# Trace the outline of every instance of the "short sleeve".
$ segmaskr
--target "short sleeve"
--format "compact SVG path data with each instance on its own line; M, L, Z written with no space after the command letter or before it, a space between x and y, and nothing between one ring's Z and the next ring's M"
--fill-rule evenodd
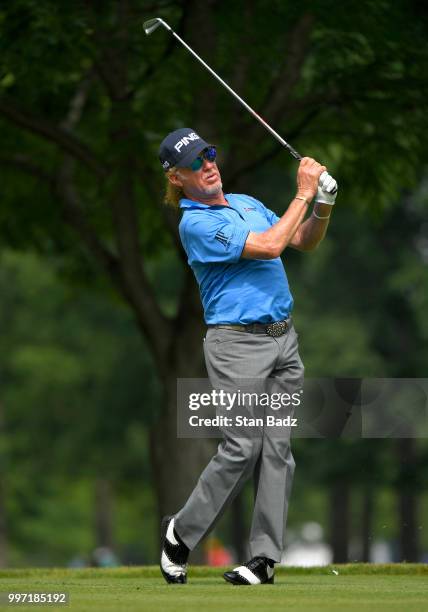
M238 217L236 224L224 219L201 213L185 214L179 228L183 246L188 256L189 264L198 263L236 263L240 258L250 229Z
M264 213L267 219L271 226L275 225L280 219L274 212L262 205L264 209Z

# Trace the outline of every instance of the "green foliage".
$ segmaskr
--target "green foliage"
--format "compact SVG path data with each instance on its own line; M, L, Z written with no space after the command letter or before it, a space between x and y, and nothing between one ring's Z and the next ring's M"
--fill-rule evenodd
M68 523L88 521L86 484L69 488L78 501L66 509L66 495L57 482L108 474L126 497L141 477L149 483L148 429L159 413L160 391L153 364L128 313L118 302L94 244L93 237L129 272L122 250L131 243L133 222L119 237L118 227L127 203L136 211L135 224L140 245L136 258L143 267L156 302L167 317L174 317L189 297L182 294L184 268L161 211L163 177L157 157L158 143L169 130L188 124L219 145L226 191L244 191L260 197L268 206L282 213L294 191L296 165L249 115L162 29L149 38L144 35L141 22L157 13L168 21L238 92L302 153L321 159L339 180L340 192L327 238L317 252L307 256L286 252L284 257L296 303L296 323L309 376L425 376L428 361L426 337L427 281L426 172L428 82L426 76L428 26L422 3L386 0L295 2L288 1L184 2L127 2L59 3L52 0L15 0L0 8L0 104L2 200L0 207L0 247L6 250L0 261L0 403L6 412L6 437L2 435L0 459L7 469L12 541L38 549L47 537L53 558L64 559L74 537L79 546L89 545L88 531L72 531L55 548L41 515L52 521L58 504L57 530L64 532ZM323 488L348 473L356 484L387 482L391 487L397 474L388 444L297 441L305 477ZM73 221L61 190L70 179L69 170L82 215L92 232L91 238ZM142 505L150 518L149 554L155 550L153 500L146 489ZM308 501L322 510L325 500L300 495L302 506ZM128 198L114 209L115 197L126 186ZM426 451L420 448L419 479L426 466ZM78 153L63 142L66 135L80 146ZM125 541L132 541L131 532L122 527ZM123 516L136 517L129 505Z
M326 0L308 5L274 1L266 11L266 2L219 4L212 15L209 8L187 3L159 3L160 14L180 30L181 17L185 22L183 36L257 109L262 111L281 95L282 84L287 91L289 78L294 84L271 118L279 132L292 135L296 148L330 163L354 208L381 208L393 204L396 195L417 182L426 145L427 83L423 76L427 60L426 21L415 16L419 5L399 2L367 0L337 6L337 2ZM238 111L237 103L180 46L171 46L170 36L161 29L148 39L140 26L152 4L142 1L129 3L129 14L119 12L117 3L110 1L99 4L69 3L59 5L52 0L19 0L2 9L0 25L0 93L22 110L57 125L63 124L78 86L85 79L90 79L88 98L80 121L73 131L103 162L112 164L113 172L102 185L96 185L87 172L78 170L79 183L88 206L87 212L99 232L109 241L113 231L105 203L114 186L115 164L130 154L141 162L142 173L135 179L140 192L143 243L149 253L164 246L162 224L158 212L162 176L157 159L157 146L167 130L188 123L206 131L227 153L225 174L234 182L235 171L246 172L236 160L244 156L252 164L274 149L274 142L246 113ZM66 234L59 213L61 206L30 178L22 182L19 173L8 169L2 209L10 212L0 225L3 240L16 245L15 225L21 229L22 245L45 234L44 250L53 247L77 257L76 246ZM9 156L24 153L54 175L59 161L56 146L13 126L8 120L2 120L2 154ZM108 92L108 81L126 79L131 104L122 106L130 131L123 143L111 144L110 133L124 119ZM295 29L306 14L311 20L307 42L302 35L304 53L293 37ZM286 161L294 173L294 166L282 154L277 163L282 170Z
M131 318L123 308L82 291L66 287L56 277L53 265L35 256L4 252L0 260L0 377L2 381L0 403L3 413L3 430L0 437L2 479L7 491L8 527L12 563L30 562L41 564L56 562L64 563L79 551L88 553L93 545L92 516L93 479L103 474L109 478L126 511L126 501L131 496L135 512L144 503L134 491L135 482L149 481L149 465L145 424L155 417L158 409L157 388L153 377L144 375L152 366ZM148 544L139 542L140 548L152 551L154 543L148 538ZM146 507L154 503L146 491ZM130 541L128 535L118 543Z

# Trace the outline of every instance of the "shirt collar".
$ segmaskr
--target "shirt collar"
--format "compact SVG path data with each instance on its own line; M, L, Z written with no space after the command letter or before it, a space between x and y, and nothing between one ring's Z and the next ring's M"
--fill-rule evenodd
M216 208L216 205L209 205L185 198L181 198L179 202L179 207L182 209L199 209ZM230 194L224 194L229 203L231 207ZM223 205L218 205L223 208Z
M186 198L182 198L181 200L180 198L179 204L180 208L185 209L194 209L192 208L198 209L209 208L209 205L208 205L192 200Z

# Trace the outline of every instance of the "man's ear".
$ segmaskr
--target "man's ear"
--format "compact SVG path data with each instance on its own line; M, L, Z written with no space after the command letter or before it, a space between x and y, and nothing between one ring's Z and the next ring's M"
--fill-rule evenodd
M181 188L183 187L183 183L182 181L176 173L172 173L168 175L168 180L174 185Z

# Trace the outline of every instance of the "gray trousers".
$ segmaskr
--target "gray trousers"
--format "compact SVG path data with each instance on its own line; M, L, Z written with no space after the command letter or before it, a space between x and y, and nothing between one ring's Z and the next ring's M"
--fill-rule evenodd
M183 508L176 514L175 527L178 534L191 551L213 527L227 506L237 494L247 479L253 475L255 498L249 543L251 556L265 556L279 563L284 548L285 530L290 493L295 465L290 446L290 428L264 426L251 430L240 431L235 428L222 427L223 440L219 444L217 452L202 473L194 489ZM298 352L298 341L294 327L291 323L289 330L282 336L274 338L263 333L251 333L227 329L209 328L204 343L205 360L211 384L215 388L248 390L250 380L253 391L292 394L302 389L304 368ZM265 409L261 406L246 407L248 413L255 417L264 417ZM288 415L293 415L293 406L285 409ZM283 417L285 413L283 408L276 415Z

